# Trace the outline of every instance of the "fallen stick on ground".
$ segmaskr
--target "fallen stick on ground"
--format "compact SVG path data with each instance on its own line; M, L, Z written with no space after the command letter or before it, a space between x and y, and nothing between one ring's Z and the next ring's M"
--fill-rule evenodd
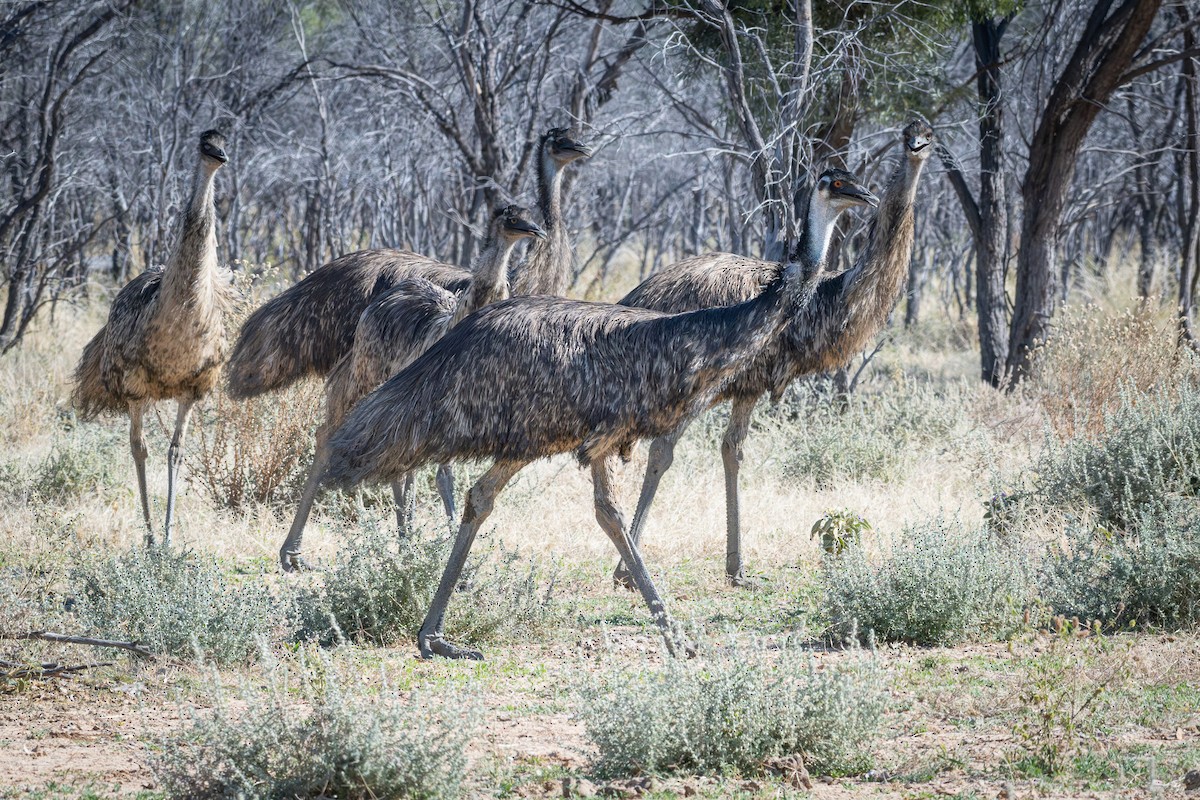
M114 662L102 662L90 664L72 665L63 665L53 662L31 665L0 660L0 676L7 679L32 678L44 678L73 673L97 667L111 666Z
M155 658L155 654L143 645L133 642L118 641L66 635L47 631L34 631L18 634L0 633L0 639L17 640L42 640L46 641L123 649L152 660Z

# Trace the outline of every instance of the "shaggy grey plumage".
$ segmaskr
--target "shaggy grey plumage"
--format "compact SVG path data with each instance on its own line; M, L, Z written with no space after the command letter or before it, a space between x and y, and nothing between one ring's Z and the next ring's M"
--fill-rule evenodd
M352 252L325 264L253 312L242 325L227 368L229 394L236 399L245 399L284 388L303 378L314 375L325 376L351 348L359 318L368 305L407 278L422 278L457 294L470 283L469 271L403 250L379 249Z
M525 261L513 276L513 293L519 295L563 295L572 276L574 255L570 237L563 218L561 206L562 186L565 168L574 161L592 156L592 149L578 141L577 135L565 128L551 128L541 138L538 145L537 176L539 208L542 218L542 226L548 236L532 245Z
M222 134L211 129L200 136L197 168L180 236L165 267L152 267L131 280L116 296L106 323L85 348L76 370L72 401L86 420L105 412L124 410L130 415L130 438L149 545L154 542L145 472L146 447L142 431L144 410L155 400L176 399L177 419L168 455L168 488L164 545L170 542L177 470L191 407L211 390L218 379L227 344L224 318L233 295L229 280L217 264L213 179L217 171L227 160Z
M727 505L727 577L736 584L743 580L737 475L750 416L756 401L767 392L776 401L793 379L841 367L878 334L901 295L908 270L914 235L913 204L922 167L932 150L933 131L924 120L914 120L903 131L904 156L891 177L869 234L868 244L850 270L819 282L813 300L795 315L779 337L768 344L746 370L729 381L716 400L732 400L731 419L722 443ZM621 300L621 304L677 312L741 302L755 295L770 283L778 265L726 254L710 254L678 263L649 278ZM682 428L653 443L631 536L638 543L659 481L669 467ZM623 583L626 576L620 566L614 578Z
M515 245L529 237L545 238L546 234L521 206L511 205L497 210L490 222L484 245L473 263L471 282L458 297L426 279L411 278L400 281L392 290L370 303L360 316L351 351L330 372L326 382L326 420L317 433L315 456L289 534L279 552L284 571L291 571L304 563L300 555L303 531L326 463L328 438L360 399L408 365L466 316L479 308L508 298L508 267ZM406 531L410 521L412 476L411 472L393 481L400 530ZM448 466L443 464L438 470L438 485L450 519L454 519L453 482Z
M347 486L364 481L394 480L422 464L457 459L496 459L470 491L453 551L418 639L423 656L481 657L444 641L441 619L480 525L485 521L500 490L527 462L569 451L592 469L597 520L630 566L635 583L672 647L672 631L664 606L637 551L626 536L624 520L611 493L610 471L614 455L626 456L635 441L668 433L712 403L726 381L771 340L805 301L805 288L811 285L815 266L792 264L778 271L754 298L734 306L679 314L546 297L519 297L487 307L462 321L423 355L358 404L331 440L327 481Z

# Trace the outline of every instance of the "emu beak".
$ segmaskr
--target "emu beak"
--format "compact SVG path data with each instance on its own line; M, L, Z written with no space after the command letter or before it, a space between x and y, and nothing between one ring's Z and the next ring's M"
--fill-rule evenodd
M873 193L864 186L853 184L842 189L842 194L849 196L862 202L872 208L878 207L880 201L878 196Z
M535 223L524 220L509 222L508 227L512 230L529 234L540 239L545 240L548 236L544 229Z
M590 158L593 153L593 148L577 141L570 139L562 139L556 144L559 150L578 153L585 158Z
M226 152L221 148L206 142L201 145L201 150L205 155L218 161L223 164L227 162L228 158Z
M907 143L908 149L911 153L917 153L924 149L931 144L931 139L924 135L910 138Z

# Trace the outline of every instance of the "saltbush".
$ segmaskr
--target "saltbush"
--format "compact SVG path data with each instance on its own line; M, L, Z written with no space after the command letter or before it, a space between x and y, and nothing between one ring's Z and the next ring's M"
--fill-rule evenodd
M908 528L887 554L873 559L860 547L850 547L840 554L824 556L822 570L824 588L822 611L829 621L833 638L905 642L923 645L941 645L1008 636L1021 623L1023 611L1034 585L1033 565L1019 542L995 537L984 531L969 531L938 520Z
M97 426L86 426L67 432L56 438L48 456L34 467L28 487L31 491L44 500L60 503L91 491L112 489L121 483L125 476L118 471L126 462L132 467L132 461L121 461L119 441L123 439L110 430ZM128 457L127 446L124 453Z
M342 639L380 645L411 640L423 620L448 559L451 542L448 538L417 535L401 538L389 524L367 526L350 533L332 565L321 574L321 585L297 593L296 602L300 636L328 643ZM537 568L514 551L505 550L498 542L478 541L447 611L446 635L470 644L496 636L536 633L553 615L552 586L541 592Z
M196 717L191 727L167 741L151 765L167 798L275 800L298 798L335 798L351 800L382 798L449 798L459 796L466 763L466 748L476 715L471 706L413 696L403 702L386 686L376 692L344 683L326 666L306 667L297 686L290 686L278 667L272 671L267 689L259 694L244 693L236 707L220 698L214 709Z
M840 775L863 772L869 765L871 742L886 706L887 693L882 673L869 657L848 663L817 665L811 655L793 646L775 652L735 647L694 660L670 659L662 666L619 667L589 679L580 688L580 712L589 736L599 749L598 773L607 777L648 773L759 773L768 758L801 754L808 769L819 774Z
M1044 598L1056 614L1089 622L1096 620L1113 629L1133 624L1169 630L1190 629L1200 625L1200 514L1194 506L1173 503L1160 512L1144 514L1128 531L1114 531L1099 527L1077 524L1067 528L1066 541L1047 557L1042 580Z
M138 548L116 554L105 554L86 560L74 571L74 582L80 597L79 614L92 634L140 642L156 652L182 657L196 657L224 665L245 662L255 655L281 614L268 589L259 581L234 583L212 558L182 550L167 550L160 548Z
M1148 397L1131 391L1122 393L1115 407L1104 415L1103 431L1094 437L1078 436L1061 443L1050 440L1037 466L1039 492L1048 505L1066 508L1093 508L1102 526L1124 528L1144 513L1153 513L1163 508L1172 497L1196 497L1200 492L1200 390L1185 381L1172 392Z

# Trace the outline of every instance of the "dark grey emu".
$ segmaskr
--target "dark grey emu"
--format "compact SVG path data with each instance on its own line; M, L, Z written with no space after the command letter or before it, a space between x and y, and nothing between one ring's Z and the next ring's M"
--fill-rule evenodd
M147 535L147 546L154 544L145 470L147 449L143 433L143 416L149 404L170 398L177 402L176 422L168 454L168 484L163 546L170 544L178 468L191 409L216 384L228 348L224 320L234 295L228 277L217 263L214 194L214 175L227 161L224 138L218 131L208 130L199 139L197 167L180 237L164 267L152 266L129 282L116 296L105 324L86 346L76 369L72 401L84 419L92 419L104 412L127 411L130 419L130 441Z
M284 572L306 567L301 555L303 533L327 458L328 437L336 430L356 403L388 378L406 367L470 312L508 298L508 267L515 245L532 236L544 241L546 234L521 206L511 205L498 210L490 222L485 242L473 265L471 284L458 296L423 278L404 279L391 291L369 304L359 319L351 351L338 362L326 380L326 420L316 433L316 451L290 531L279 553ZM412 472L393 483L397 506L397 518L402 534L411 528ZM444 473L445 467L439 470L439 481Z
M519 470L536 459L573 451L582 465L591 466L597 520L631 569L633 580L673 649L672 625L638 550L628 537L610 486L614 455L627 456L636 440L665 435L713 403L724 382L762 349L803 305L823 266L823 251L815 263L807 255L779 270L754 298L734 306L673 315L651 310L547 297L520 297L489 306L463 320L407 368L360 402L330 441L330 461L324 480L344 486L397 479L422 464L460 459L495 459L493 464L469 491L453 551L417 640L423 657L482 658L479 652L454 646L443 637L443 615L477 532L493 508L495 497ZM812 194L810 219L821 223L820 239L826 240L840 210L873 202L875 197L855 181L828 182Z
M769 393L775 402L794 379L841 367L879 333L901 295L909 267L914 235L913 208L921 170L933 148L933 129L923 120L913 120L903 131L904 156L893 174L870 232L868 245L851 269L819 282L813 301L800 311L744 372L726 385L715 400L732 402L729 422L721 447L725 476L727 520L726 576L735 585L745 582L740 529L738 474L751 413L760 396ZM622 299L620 304L677 313L747 301L768 286L780 266L726 254L711 254L683 261L651 276ZM639 544L659 482L672 463L674 447L687 425L682 426L652 442L647 468L630 535ZM613 580L628 585L628 572L619 564Z
M246 399L285 388L309 376L326 376L352 348L360 316L371 302L393 291L403 280L421 278L457 296L471 284L470 271L404 250L378 249L349 253L327 263L253 312L242 326L227 367L229 394L236 399ZM516 270L516 293L542 293L565 285L573 256L561 213L562 170L571 163L593 152L564 128L552 128L539 141L538 166L539 202L547 235L544 246L532 248L528 262ZM454 492L452 472L446 464L437 470L437 486L449 519L454 518Z

